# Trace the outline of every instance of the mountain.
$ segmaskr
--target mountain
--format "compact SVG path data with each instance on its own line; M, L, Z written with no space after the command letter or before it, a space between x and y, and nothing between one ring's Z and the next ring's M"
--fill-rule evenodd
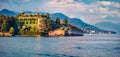
M15 16L20 14L20 12L12 11L11 11L7 9L4 9L0 11L0 14L2 14L6 16ZM28 11L24 11L25 14L36 14L37 12ZM45 13L43 12L38 12L41 13Z
M24 11L25 14L33 14L35 12L28 11Z
M24 11L25 14L33 14L40 13L44 13L42 12L36 12L28 11Z
M2 14L6 16L14 16L18 14L18 12L14 12L7 9L4 9L0 11L0 14Z
M120 23L116 24L119 25L120 25Z
M89 28L93 30L102 30L94 26L88 24L82 21L81 19L77 18L70 18L65 15L61 13L53 13L55 14L51 14L51 18L54 20L57 18L61 18L59 19L64 20L66 17L69 23L78 27L85 28Z
M86 23L81 20L82 19L76 18L71 18L67 21L70 21L68 22L78 27L87 28L89 28L93 30L102 30L92 25Z
M51 19L54 20L57 18L61 18L59 19L64 20L65 18L68 19L70 18L65 15L61 13L54 13L50 15Z
M96 24L95 25L95 26L100 28L103 29L107 30L114 31L120 34L120 27L119 23L117 24L116 24L109 22L101 22Z

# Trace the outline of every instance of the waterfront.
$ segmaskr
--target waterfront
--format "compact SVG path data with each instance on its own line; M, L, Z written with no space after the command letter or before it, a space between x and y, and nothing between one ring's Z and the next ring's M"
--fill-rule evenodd
M0 57L120 57L120 36L118 35L113 34L109 35L110 34L106 35L86 35L78 37L0 37Z

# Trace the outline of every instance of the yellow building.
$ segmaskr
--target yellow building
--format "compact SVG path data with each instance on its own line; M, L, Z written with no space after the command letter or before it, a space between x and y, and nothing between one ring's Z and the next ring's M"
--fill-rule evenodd
M36 28L40 30L42 30L42 28L45 27L41 25L43 24L41 20L46 18L39 14L21 14L17 16L17 20L18 22L19 28L23 26L24 26L32 28Z

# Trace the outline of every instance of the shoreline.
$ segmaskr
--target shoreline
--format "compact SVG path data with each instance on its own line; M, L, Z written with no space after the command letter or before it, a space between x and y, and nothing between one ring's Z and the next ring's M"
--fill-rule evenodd
M50 35L46 36L39 36L27 35L16 35L12 36L0 36L1 37L74 37L72 36L48 36ZM83 36L85 35L81 35L79 36Z

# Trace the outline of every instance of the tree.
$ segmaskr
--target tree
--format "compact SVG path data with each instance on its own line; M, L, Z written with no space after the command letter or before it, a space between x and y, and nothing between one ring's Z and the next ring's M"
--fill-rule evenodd
M0 15L0 31L3 32L9 32L9 31L12 26L14 29L14 34L17 34L18 29L16 28L18 28L17 25L16 18L15 17L11 17L2 15Z
M18 30L17 19L14 17L7 17L7 28L6 28L8 32L12 26L14 28L14 32L13 35L14 35L18 34Z
M12 27L10 27L9 32L10 34L14 34L14 28Z
M7 28L6 24L7 26L7 21L4 19L2 24L1 27L2 32L6 32L6 26Z
M37 13L37 17L40 17L40 15L41 14Z
M51 23L50 19L46 19L46 17L44 23L45 21L45 31L47 32L51 30Z
M55 20L56 24L60 24L60 19L58 18L56 18L56 22Z
M51 14L47 13L46 14L47 19L50 19L50 15Z
M52 20L50 21L51 23L51 30L55 30L57 27L56 26L56 22Z
M67 26L68 24L68 22L66 18L63 20L63 25Z
M50 14L48 13L46 13L46 17L45 20L46 18L45 22L46 30L47 32L51 30L51 25Z
M4 18L2 17L4 17L1 13L0 15L0 31L2 31L2 25Z

